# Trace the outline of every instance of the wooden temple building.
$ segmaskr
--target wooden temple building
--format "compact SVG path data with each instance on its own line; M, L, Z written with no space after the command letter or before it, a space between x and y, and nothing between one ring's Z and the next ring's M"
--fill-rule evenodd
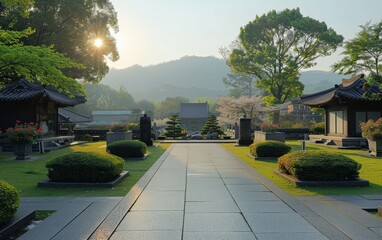
M0 120L0 127L3 131L8 128L15 126L15 121L18 120L22 123L27 122L31 122L38 123L42 129L45 136L54 136L58 135L59 127L59 113L58 109L65 107L72 106L86 102L85 96L76 96L72 98L65 94L58 92L56 88L44 86L37 83L32 83L23 78L19 80L6 85L5 87L0 89L0 111L1 115Z
M324 135L310 135L310 141L315 142L321 142L330 145L335 145L339 147L361 147L366 146L367 142L361 135L360 122L364 122L370 119L376 120L382 116L382 100L372 100L364 97L365 91L369 91L371 93L382 94L382 90L376 85L372 85L366 90L364 88L365 79L364 79L362 75L347 79L343 79L342 84L336 85L332 88L319 92L303 96L300 99L300 103L312 107L325 108L325 117L326 127Z

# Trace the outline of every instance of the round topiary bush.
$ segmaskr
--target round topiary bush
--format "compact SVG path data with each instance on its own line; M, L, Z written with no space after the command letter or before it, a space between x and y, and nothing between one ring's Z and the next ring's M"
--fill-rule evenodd
M80 182L95 183L106 182L114 180L123 170L124 160L118 157L112 155L108 156L94 153L82 152L75 152L57 157L48 162L46 165L48 169L48 176L51 181L60 182Z
M125 158L138 158L143 157L147 150L147 148L146 144L140 141L134 140L120 140L122 141L117 141L112 143L107 146L107 151L112 154Z
M5 182L0 180L0 225L2 225L7 222L13 217L16 212L19 205L19 196L17 191L16 188L9 184Z
M311 181L335 181L354 180L359 177L359 170L361 169L361 165L348 157L335 153L325 151L309 150L304 151L298 151L287 154L279 158L278 162L280 170L292 175L300 180Z
M253 156L262 157L279 157L291 151L291 147L290 147L283 143L278 141L268 140L264 141L255 142L249 146L250 150L250 152Z

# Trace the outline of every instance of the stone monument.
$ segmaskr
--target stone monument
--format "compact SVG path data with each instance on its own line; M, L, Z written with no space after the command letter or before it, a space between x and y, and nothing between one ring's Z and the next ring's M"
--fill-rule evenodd
M253 142L252 138L251 137L251 118L246 118L245 116L242 118L240 118L240 134L238 142L238 145L243 146L248 146L252 144Z
M151 121L150 117L147 116L147 114L143 114L145 115L140 118L140 141L144 142L148 146L153 146L153 141L151 137Z
M238 124L237 123L236 121L233 127L234 131L234 137L235 139L239 139L240 135L240 129Z

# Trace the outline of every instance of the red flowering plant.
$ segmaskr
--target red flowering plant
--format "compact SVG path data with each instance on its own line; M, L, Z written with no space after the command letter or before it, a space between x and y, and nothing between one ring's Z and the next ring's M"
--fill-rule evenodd
M362 137L366 138L372 141L378 140L382 139L382 118L380 118L376 121L375 121L371 119L366 122L361 122L360 124L362 132Z
M277 124L273 124L268 122L264 122L260 124L261 131L266 132L273 132L277 130L278 129L278 125Z
M14 128L9 128L7 129L5 134L7 138L9 138L12 142L17 143L35 143L34 139L42 133L42 129L38 127L38 125L32 122L22 124L19 120L17 120Z

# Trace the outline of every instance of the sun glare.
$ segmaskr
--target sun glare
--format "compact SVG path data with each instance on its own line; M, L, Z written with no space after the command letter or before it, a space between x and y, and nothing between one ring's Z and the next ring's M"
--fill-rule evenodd
M95 47L99 48L103 46L103 42L102 39L98 38L94 40L94 43Z

